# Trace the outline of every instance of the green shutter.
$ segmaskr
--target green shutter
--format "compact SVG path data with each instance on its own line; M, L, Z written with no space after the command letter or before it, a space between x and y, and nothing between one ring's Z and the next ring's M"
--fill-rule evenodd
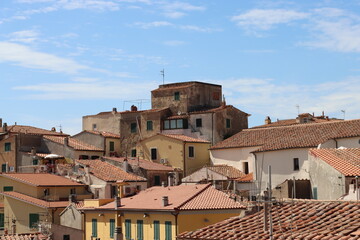
M30 213L29 216L29 228L36 228L37 230L37 224L39 221L39 214L34 214Z
M110 141L110 147L109 151L111 151L111 152L115 150L114 143L113 141Z
M153 121L147 121L147 130L149 131L153 130Z
M126 240L130 240L131 238L131 220L127 219L125 221L125 238Z
M159 221L155 221L153 222L154 230L154 240L160 240L160 223Z
M131 133L136 133L137 129L137 123L131 123Z
M318 194L317 187L313 187L313 199L318 199Z
M5 149L4 148L5 152L11 151L11 143L7 142L8 143L5 143L4 147Z
M165 221L165 240L172 240L172 225L171 221Z
M137 220L137 240L143 240L143 234L144 236L143 231L143 220Z
M97 219L92 219L92 235L93 237L97 237Z
M180 93L179 92L175 92L174 95L174 100L180 100Z
M2 170L2 172L6 172L7 169L6 164L2 164L1 168Z
M131 157L136 157L137 151L136 153L136 149L132 149L131 152Z
M4 228L4 213L0 213L0 230L3 230Z
M11 191L13 191L13 186L4 186L3 189L4 192Z
M115 224L115 219L110 219L110 238L114 238Z

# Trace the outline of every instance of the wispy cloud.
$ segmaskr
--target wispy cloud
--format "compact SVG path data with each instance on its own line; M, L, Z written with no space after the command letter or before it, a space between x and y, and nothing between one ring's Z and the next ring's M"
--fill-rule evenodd
M141 28L146 29L162 27L171 27L183 30L190 31L207 33L218 32L222 31L222 29L218 28L203 27L194 25L177 25L167 21L155 21L151 22L137 22L132 24L132 26L140 27Z
M173 24L169 22L165 21L155 21L151 22L137 22L132 25L137 26L144 29L154 28L158 27L162 27L173 26Z
M164 15L167 17L172 18L179 18L184 16L188 13L186 12L195 11L204 11L206 8L202 6L196 6L188 3L182 2L172 2L168 3L166 2L162 2L165 3L161 5L161 7L164 11Z
M171 41L167 41L163 42L164 45L171 46L177 46L184 45L185 43L184 41L174 40L169 40Z
M22 30L24 31L19 31L8 34L9 41L15 42L30 43L35 41L38 40L39 34L39 32L35 30Z
M35 85L18 86L13 88L13 90L17 90L26 91L30 93L23 97L31 99L49 100L72 99L120 99L134 99L134 97L143 98L144 95L148 94L148 89L154 88L155 84L153 83L145 83L139 84L135 82L110 81L80 82L66 83L47 83Z
M60 57L46 53L36 51L26 46L14 43L8 42L0 42L0 62L9 62L23 67L37 69L47 70L53 72L60 72L70 74L75 74L81 70L88 69L88 67L84 65L80 64L73 60Z
M268 30L276 25L281 24L287 24L294 21L304 19L308 17L308 13L291 10L281 9L253 9L242 14L234 16L230 19L233 21L239 26L246 29L251 30Z
M214 32L218 32L222 31L222 29L216 28L203 27L192 25L182 25L178 27L180 28L180 29L192 31L201 32L210 33Z

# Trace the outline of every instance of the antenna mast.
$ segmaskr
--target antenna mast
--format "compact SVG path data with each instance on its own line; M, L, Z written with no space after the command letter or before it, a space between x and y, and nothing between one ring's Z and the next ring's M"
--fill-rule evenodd
M163 79L163 85L164 83L165 72L164 69L160 71L160 75L162 75Z
M298 110L298 116L300 113L300 108L299 104L296 104L297 112Z
M346 111L345 110L341 110L341 111L343 114L343 118L345 121L345 113Z

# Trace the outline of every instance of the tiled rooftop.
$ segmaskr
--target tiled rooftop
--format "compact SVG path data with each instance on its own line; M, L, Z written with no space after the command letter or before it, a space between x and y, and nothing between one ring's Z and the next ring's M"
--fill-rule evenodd
M102 131L86 130L82 131L85 132L86 132L94 134L104 136L102 137L113 138L120 138L120 135L118 134L108 132Z
M284 202L272 207L273 235L273 240L315 240L319 239L328 240L351 240L360 239L359 231L360 227L360 205L356 202L339 202L299 201L293 202ZM180 240L229 240L265 240L269 239L269 233L264 231L263 224L264 220L264 211L259 212L245 217L233 217L218 223L203 228L198 230L180 234L177 239Z
M247 174L244 176L237 179L235 180L238 182L245 182L243 183L248 182L252 182L254 180L253 173L252 171L251 173Z
M44 236L40 233L22 233L20 234L14 234L0 235L0 240L50 240L50 237L46 237Z
M99 151L103 152L104 150L95 146L91 145L76 139L68 137L68 142L69 146L76 150L83 151ZM55 136L44 136L44 138L53 142L58 143L64 145L64 143L65 137Z
M211 149L235 148L248 147L253 147L258 146L261 148L257 151L266 151L296 148L314 147L328 140L336 138L343 138L360 136L360 119L355 120L338 121L314 124L300 124L291 126L248 129L243 130L231 137L215 145Z
M201 139L190 137L185 135L177 134L163 134L159 133L158 135L160 135L171 138L179 140L184 142L201 143L210 143L209 141Z
M48 135L63 136L67 136L69 135L60 132L52 131L35 127L31 126L17 125L12 125L7 127L8 131L12 133L22 133L26 134L43 135ZM3 130L0 126L0 132L4 131Z
M8 178L27 184L34 186L39 186L43 187L48 186L48 187L53 186L82 186L83 184L78 183L70 180L70 179L52 174L46 173L2 173L0 176Z
M212 166L207 166L208 169L218 173L229 178L229 179L233 179L238 178L245 176L245 175L243 172L236 168L232 166L224 165L216 165Z
M113 165L107 162L98 159L96 160L77 160L75 161L83 165L87 165L91 168L89 170L91 174L92 174L96 177L105 181L114 182L119 181L117 180L130 181L146 181L146 179L142 177L135 175L131 173L128 173L124 171L120 168Z
M292 125L303 124L318 123L322 123L332 121L332 122L337 121L344 121L340 119L336 119L328 118L329 119L323 118L313 118L306 123L298 123L296 119L292 119L278 120L274 122L272 122L268 124L261 125L253 127L254 128L259 128L274 127L287 126Z
M209 85L216 86L221 88L221 85L214 84L203 82L193 81L190 81L186 82L181 82L166 84L160 85L159 88L156 89L151 91L151 92L164 90L173 89L171 90L176 89L185 88L199 84L202 85Z
M346 176L360 176L360 148L352 148L348 149L311 149L308 153L324 161L338 171Z
M24 202L28 203L32 205L35 205L42 208L65 208L69 203L69 201L47 201L36 198L20 193L12 191L7 191L9 192L1 192L0 194L6 197L8 197Z
M199 114L212 113L223 110L229 108L235 108L231 105L221 105L221 106L214 108L200 110L189 112L189 114ZM243 112L245 114L249 116L250 116L250 114ZM237 110L241 112L242 112L242 111L236 108Z
M144 110L132 111L128 110L119 112L114 112L110 111L106 112L101 112L97 114L93 115L88 115L83 117L89 117L93 116L106 115L114 114L118 115L132 113L143 113L158 112L168 109L168 107L163 107L165 108L153 109Z
M195 210L218 209L243 209L245 206L229 198L229 196L222 192L215 189L210 185L206 184L199 185L184 185L168 187L155 187L149 188L132 197L121 199L121 209L133 210L140 209L163 210L172 210L176 209L181 210ZM109 203L100 208L106 209L114 209L114 202ZM167 206L163 206L162 199L163 196L168 196L168 200L169 204Z
M129 164L132 165L137 166L137 165L141 168L146 169L144 170L163 171L172 171L174 170L172 167L163 165L164 164L155 163L148 160L135 158L135 157L127 158L126 158ZM117 157L103 157L106 159L112 160L118 162L123 163L125 159L124 157L119 158Z

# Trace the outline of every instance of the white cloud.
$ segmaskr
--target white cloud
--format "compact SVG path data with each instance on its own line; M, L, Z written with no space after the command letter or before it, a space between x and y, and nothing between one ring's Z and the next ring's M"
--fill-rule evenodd
M235 22L239 26L247 29L260 30L269 30L274 26L280 24L286 24L297 20L306 19L309 15L304 12L300 12L292 10L278 9L254 9L245 13L232 17L231 20Z
M199 32L204 32L209 33L222 31L221 29L217 28L200 27L199 26L191 25L183 25L179 26L180 29Z
M59 0L57 4L57 6L67 10L84 9L92 9L104 11L105 10L109 10L114 11L119 10L119 5L114 1L91 0Z
M186 44L184 43L186 42L175 40L170 40L172 41L167 41L163 42L164 45L171 46L178 46Z
M205 7L201 6L196 6L188 3L182 2L173 2L169 3L163 2L161 3L161 7L164 11L164 15L167 17L172 18L178 18L182 17L186 15L186 12L195 11L204 11L205 9Z
M6 42L0 42L0 62L8 62L24 67L29 68L46 70L54 72L59 72L71 74L75 74L81 70L88 69L88 67L78 63L73 60L59 57L46 53L39 52L32 49L26 46L14 43Z
M8 36L10 39L10 41L16 42L29 43L33 42L37 40L38 40L39 32L35 30L22 30L24 31L19 31L8 34Z
M155 21L153 22L137 22L132 25L137 26L138 26L145 29L153 28L158 27L162 27L173 26L173 24L169 22L165 21Z
M155 83L143 83L114 81L110 81L102 82L96 81L98 82L86 82L64 83L47 83L36 85L19 86L12 88L15 90L19 90L32 92L24 97L27 98L45 100L74 99L126 99L143 98L144 95L148 94L148 89L154 88Z

